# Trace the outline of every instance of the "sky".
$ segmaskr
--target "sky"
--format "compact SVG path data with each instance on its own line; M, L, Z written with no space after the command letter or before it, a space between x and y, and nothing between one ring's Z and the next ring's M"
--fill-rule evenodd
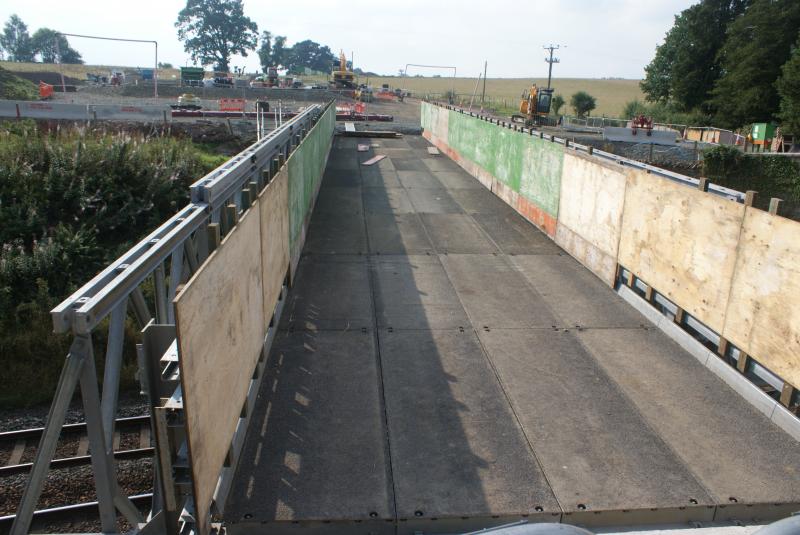
M446 2L431 0L350 0L346 1L298 0L276 2L244 0L245 14L258 24L259 29L286 36L289 44L307 39L329 46L337 56L341 48L349 58L352 52L356 67L381 74L395 74L407 64L456 66L458 76L476 77L488 61L488 77L542 77L548 75L543 45L561 44L555 55L561 62L553 66L553 77L597 78L614 77L639 79L674 20L675 15L698 0L467 0ZM30 33L43 26L69 33L158 41L159 60L177 65L192 65L176 35L174 23L186 0L138 0L134 2L113 0L3 0L0 4L0 23L16 12L28 26ZM153 45L70 38L71 45L79 51L87 64L150 66L154 63ZM246 58L235 56L231 64L251 72L259 70L258 56L253 52ZM452 70L410 68L409 74L452 74Z

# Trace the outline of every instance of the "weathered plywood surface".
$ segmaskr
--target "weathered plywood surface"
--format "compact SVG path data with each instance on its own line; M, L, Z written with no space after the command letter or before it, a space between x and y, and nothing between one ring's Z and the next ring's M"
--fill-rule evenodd
M175 299L177 333L186 425L192 465L196 510L202 516L209 509L219 474L229 449L255 366L261 352L265 330L262 283L259 214L257 205L243 216L239 223ZM205 519L201 516L197 519L202 526Z
M621 230L623 209L625 200L626 179L625 174L590 158L566 153L564 158L556 237L556 242L608 284L613 284Z
M258 207L260 214L261 257L264 315L267 320L271 317L279 296L289 262L289 226L288 203L288 173L285 169L272 180L259 197Z
M726 320L723 335L794 386L800 386L800 279L800 223L773 215L749 207L746 212Z
M640 171L631 171L628 179L619 252L619 262L694 316L719 333L722 329L736 257L736 250L744 212L743 205Z

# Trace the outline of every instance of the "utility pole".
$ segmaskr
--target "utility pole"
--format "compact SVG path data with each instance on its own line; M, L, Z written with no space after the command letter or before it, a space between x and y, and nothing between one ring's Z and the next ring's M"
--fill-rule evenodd
M483 87L481 101L481 110L483 107L485 98L486 82L486 74L488 62L486 59L484 67L483 80Z
M548 91L551 87L552 69L553 63L558 63L561 61L557 58L553 58L554 51L559 49L561 45L555 45L551 44L548 46L543 46L544 50L549 50L549 58L546 57L545 60L549 65L548 76L548 82L547 87Z

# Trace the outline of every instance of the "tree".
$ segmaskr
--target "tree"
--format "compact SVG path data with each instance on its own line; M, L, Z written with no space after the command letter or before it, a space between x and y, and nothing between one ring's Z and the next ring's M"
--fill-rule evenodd
M268 73L269 67L273 66L272 50L272 46L271 42L272 38L271 32L267 31L263 31L260 40L261 44L257 52L263 73Z
M242 0L187 0L186 7L180 11L175 26L178 31L178 39L183 41L185 51L190 54L193 61L204 66L212 64L222 71L229 71L231 56L237 54L246 57L248 52L256 49L258 37L256 23L244 15Z
M31 38L31 44L34 54L39 56L40 60L44 63L56 63L79 64L83 63L81 55L69 45L67 38L56 31L48 28L40 28L35 32Z
M34 52L31 44L31 40L27 26L16 14L13 14L6 23L0 38L0 46L6 53L9 61L24 62L30 62L34 61Z
M686 111L707 105L712 89L722 73L718 53L725 40L728 26L745 11L751 0L704 0L675 16L675 23L666 36L663 44L657 47L655 59L645 68L646 76L640 85L649 102L671 103L679 110Z
M554 115L559 115L560 109L565 105L565 99L559 93L552 98L551 104L551 108Z
M291 50L286 48L286 36L275 36L272 45L272 59L273 65L279 68L282 68L286 66L289 60L289 51Z
M572 95L570 102L570 104L578 117L584 117L596 108L596 98L584 91L580 91Z
M712 102L716 111L715 123L723 127L736 128L749 123L770 120L779 109L780 101L775 82L781 74L781 67L789 60L793 45L797 39L800 26L800 3L796 0L754 0L746 12L730 25L725 43L720 51L722 74L713 91Z
M787 132L800 134L800 40L799 38L790 59L782 66L782 74L776 83L777 90L780 97L780 111L778 115L782 122L782 128Z
M295 44L291 49L291 53L285 67L291 71L298 72L305 68L315 71L321 71L326 72L330 71L332 63L336 58L328 46L323 46L311 40L305 40Z
M158 64L158 68L161 69L173 69L173 64L168 62L159 62Z

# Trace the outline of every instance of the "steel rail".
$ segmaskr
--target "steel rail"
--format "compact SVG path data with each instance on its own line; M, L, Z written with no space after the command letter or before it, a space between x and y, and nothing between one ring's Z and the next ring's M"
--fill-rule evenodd
M54 459L50 461L49 469L60 469L87 465L91 464L91 455L81 455ZM154 447L147 447L145 448L135 448L124 450L118 450L113 453L115 460L134 460L143 458L152 457L154 453ZM10 465L0 467L0 477L4 477L17 474L30 472L33 466L32 462Z
M4 442L22 440L39 439L44 431L45 427L32 428L2 432L0 432L0 442ZM150 415L142 415L138 416L119 418L115 420L117 427L132 427L138 425L150 425ZM65 424L62 428L62 432L67 433L86 432L86 422L77 422L79 423Z
M97 514L98 506L98 501L93 501L45 509L37 510L33 513L33 522L53 521L64 519L73 519L76 514L86 514L88 513ZM144 507L149 505L153 497L153 493L144 493L128 497L130 502L139 507ZM17 515L8 515L0 517L0 530L7 532L11 527Z

